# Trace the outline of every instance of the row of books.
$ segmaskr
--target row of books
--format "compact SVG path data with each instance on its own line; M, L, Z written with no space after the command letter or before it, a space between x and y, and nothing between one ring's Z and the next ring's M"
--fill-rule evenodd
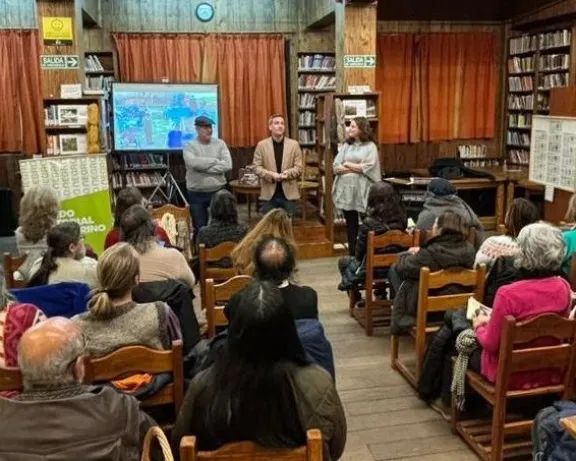
M509 128L530 128L532 124L532 114L516 113L508 115L508 124Z
M311 88L316 89L327 88L334 89L336 84L336 76L306 75L301 75L299 78L299 89L309 89Z
M299 125L314 125L316 122L316 116L315 112L311 111L302 111L304 112L300 112L298 121Z
M57 125L66 126L73 126L86 125L88 118L88 105L70 105L62 104L60 105L52 105L48 106L44 109L45 123L46 126L53 126Z
M532 110L534 106L534 97L531 93L530 95L508 95L508 109L513 109Z
M308 144L315 143L316 141L316 134L315 130L311 129L300 129L298 130L299 136L299 142L302 144Z
M88 55L85 60L85 67L87 71L104 71L105 69L97 55Z
M299 94L299 107L302 111L303 108L310 109L315 109L316 97L314 94L309 93Z
M59 135L48 135L46 140L47 144L47 155L51 156L64 155L84 154L88 152L87 147L87 136L84 134L63 134Z
M511 39L510 42L510 54L513 55L521 54L535 51L538 49L542 50L552 49L571 45L571 32L567 29L536 35L525 35Z
M162 154L142 153L132 153L130 154L124 154L119 157L113 157L113 161L114 169L118 170L124 168L135 169L158 168L167 168ZM122 163L119 162L119 158Z
M534 57L527 57L523 58L515 57L508 60L508 73L512 74L524 72L534 72Z
M303 70L318 69L322 69L332 71L335 67L335 57L319 54L310 55L300 56L299 61L299 68Z
M164 186L166 183L161 173L157 172L129 172L125 174L125 184L121 173L116 172L112 176L112 185L114 189L133 186L138 187L154 187L159 185Z
M99 75L101 76L86 76L85 81L85 89L90 90L100 90L110 92L112 87L112 83L114 83L114 77L110 76L105 76Z
M509 77L509 91L513 92L526 91L533 91L533 77L525 76L523 77Z
M539 60L539 69L544 71L557 70L568 70L569 68L570 56L567 54L550 54L541 56Z
M549 89L568 86L569 82L569 75L566 71L562 73L558 73L541 76L540 80L539 89Z
M488 154L486 145L458 145L458 156L462 159L471 159L486 158Z
M500 166L500 161L497 159L464 159L463 161L466 166L472 168L485 168L496 167Z
M529 165L530 153L528 150L524 149L515 149L509 151L509 156L510 162L517 164L525 165Z
M526 147L530 147L530 135L526 133L523 133L515 131L507 130L507 144L511 146Z
M519 54L535 51L537 47L537 36L533 35L523 35L523 36L511 39L510 42L510 55L514 55Z

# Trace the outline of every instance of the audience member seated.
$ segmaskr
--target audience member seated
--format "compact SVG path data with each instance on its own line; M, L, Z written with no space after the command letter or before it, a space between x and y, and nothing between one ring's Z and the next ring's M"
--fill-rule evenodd
M60 208L59 201L54 189L46 186L34 186L25 193L20 202L19 213L19 226L15 232L16 241L19 254L22 255L26 254L27 257L23 265L18 269L19 279L29 281L33 274L32 270L36 261L42 258L47 250L48 246L46 237L48 232L56 222Z
M505 217L506 235L497 235L490 237L483 242L476 256L475 267L485 263L487 271L490 271L495 261L500 257L512 256L518 252L518 245L516 241L518 235L522 228L539 220L539 212L536 206L531 202L523 198L517 198L513 202Z
M121 241L121 233L120 224L123 213L129 208L134 205L144 205L144 199L140 191L137 187L127 187L119 192L117 196L114 212L114 223L113 227L106 236L104 247L106 249ZM155 227L155 235L158 241L164 243L164 246L170 247L171 243L166 231L160 226L156 224Z
M355 256L341 258L338 263L339 268L342 278L339 289L343 291L347 291L364 282L365 275L366 257L368 242L368 233L374 231L377 236L392 230L406 231L407 225L407 214L400 197L389 183L381 182L372 185L368 195L367 215L360 225L355 251ZM382 253L403 251L402 247L382 249Z
M175 315L164 302L137 304L132 300L132 290L137 286L139 279L139 264L137 252L128 243L119 243L104 251L98 263L97 269L100 288L94 291L88 305L89 311L73 318L80 326L88 341L87 352L92 356L102 356L122 347L133 345L141 345L156 349L169 349L173 340L181 339L179 322Z
M192 288L195 283L195 278L189 265L182 253L174 248L165 248L158 243L155 233L156 226L150 213L141 205L132 205L121 217L121 227L123 240L131 244L139 254L140 268L140 281L145 282L176 279L182 281Z
M0 368L17 368L17 347L21 337L26 330L45 319L44 313L35 306L31 304L20 304L16 298L7 291L3 269L0 267ZM17 392L7 391L0 391L0 397L9 397L15 395Z
M432 229L433 236L423 244L421 248L412 248L401 255L399 261L389 270L389 278L395 291L394 306L392 313L392 333L396 335L407 334L415 324L417 312L420 269L427 266L431 272L452 268L472 268L474 263L475 249L467 240L468 231L461 215L449 211L440 215L435 222ZM454 284L443 289L438 294L453 294L461 292L464 288Z
M457 194L457 190L448 180L440 178L436 178L430 181L427 189L427 193L423 208L418 217L416 228L422 230L430 230L438 217L446 212L450 211L462 216L464 227L474 229L476 233L475 247L479 248L483 240L483 226L478 217L466 202L461 199Z
M107 386L85 386L81 384L84 376L84 353L86 345L80 329L70 320L55 317L27 330L21 338L18 354L18 361L23 380L24 392L13 399L0 399L0 412L3 426L6 430L0 431L0 459L14 461L27 461L35 459L57 459L61 461L121 461L139 461L146 431L156 423L140 410L138 401L133 397L122 394Z
M562 267L565 274L569 275L572 261L572 257L576 251L576 194L573 194L570 200L567 212L564 219L567 224L572 228L563 232L563 236L566 244L566 256Z
M497 292L491 316L481 315L473 321L479 347L470 357L469 367L473 370L482 373L491 383L496 381L501 334L506 316L512 316L519 321L529 320L543 314L556 314L568 317L571 307L571 292L569 282L556 275L560 271L566 248L561 230L547 223L534 223L521 230L518 239L519 251L514 257L516 269L532 275L530 278L501 287ZM523 389L551 384L559 384L559 375L550 371L522 372L512 374L509 385L509 389ZM553 338L540 338L526 345L526 347L540 347L555 343Z
M27 287L32 287L63 282L76 282L85 283L91 288L97 288L96 261L86 257L86 248L79 224L75 222L64 222L54 226L48 233L47 238L48 249L44 256L39 262L39 268L33 271L33 275Z
M322 431L325 460L338 460L342 455L346 439L346 423L344 411L332 379L324 369L308 362L297 334L292 314L283 301L281 291L270 282L255 281L243 290L241 298L230 321L228 341L212 366L195 377L189 387L173 433L173 447L177 448L183 435L196 435L200 450L214 450L227 443L246 440L268 447L293 448L306 444L306 430L315 428Z
M246 275L253 276L255 271L254 258L254 251L257 243L263 236L268 235L286 240L290 244L294 247L296 247L294 240L292 227L290 219L287 213L281 209L273 209L264 216L258 223L242 240L236 247L231 254L234 269L238 275Z

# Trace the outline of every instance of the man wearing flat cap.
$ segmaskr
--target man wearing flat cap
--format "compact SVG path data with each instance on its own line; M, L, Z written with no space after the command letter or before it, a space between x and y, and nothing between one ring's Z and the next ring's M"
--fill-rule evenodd
M232 168L232 161L230 152L225 142L212 136L214 123L209 117L200 116L195 119L197 139L193 140L185 145L183 152L184 161L186 166L186 180L195 236L199 229L208 224L209 214L209 208L212 197L216 192L225 187L226 183L225 173L229 172Z

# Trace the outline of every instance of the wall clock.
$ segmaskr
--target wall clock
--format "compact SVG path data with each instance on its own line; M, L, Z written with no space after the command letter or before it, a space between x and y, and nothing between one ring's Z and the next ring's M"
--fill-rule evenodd
M209 3L204 2L197 5L195 13L198 20L202 22L208 22L213 19L215 14L215 10L213 5Z

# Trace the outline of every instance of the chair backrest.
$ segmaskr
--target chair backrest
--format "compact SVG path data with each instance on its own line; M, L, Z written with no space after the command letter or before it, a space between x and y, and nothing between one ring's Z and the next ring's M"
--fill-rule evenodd
M208 326L208 337L214 337L217 326L226 326L228 323L224 313L224 305L234 294L252 282L252 277L243 275L239 275L231 278L223 283L215 285L213 279L206 280L206 315Z
M181 249L188 261L192 260L192 247L191 240L193 227L192 226L192 220L188 204L184 207L178 207L171 204L167 204L151 210L151 215L166 232L170 238L172 244ZM176 229L166 229L162 222L165 215L172 215L175 220Z
M432 238L432 230L430 229L428 230L421 230L420 233L421 238L420 241L420 245L422 245L431 238ZM468 230L467 240L470 244L475 245L476 239L476 229L472 227Z
M572 286L573 289L576 290L576 253L574 253L571 258L570 273L569 275Z
M212 248L208 248L203 244L199 245L199 264L200 274L201 302L204 309L206 306L206 292L205 294L206 282L208 279L212 279L216 282L223 282L235 276L236 274L233 268L210 267L210 263L215 263L226 257L228 258L237 244L236 242L222 242L222 243Z
M4 253L3 266L4 270L7 289L19 288L23 288L26 286L26 282L24 281L15 280L14 275L25 261L28 255L13 256L9 253Z
M19 391L23 389L22 378L21 373L19 369L12 369L0 368L0 391Z
M478 302L483 302L486 267L482 264L476 270L456 268L447 269L431 273L428 267L421 268L420 273L418 300L418 320L425 324L426 322L426 314L433 312L441 312L465 306L472 295ZM446 295L430 295L429 290L437 290L453 284L460 285L468 289L463 293Z
M497 232L498 235L506 235L507 231L507 227L503 224L499 224L501 225L498 225Z
M241 442L228 444L215 451L209 452L198 452L196 438L192 436L183 437L180 446L180 457L181 461L270 461L274 460L291 461L323 461L323 455L322 436L320 430L314 429L307 431L307 445L296 449L274 449L262 447L252 442Z
M173 404L177 415L182 404L184 395L184 382L182 340L172 342L172 350L157 350L142 346L129 346L121 348L103 357L97 358L88 358L84 361L86 366L85 383L108 382L136 374L143 373L153 374L168 373L173 374L173 381L157 393L141 402L142 407L151 407L160 405Z
M498 373L496 383L496 391L498 396L503 398L507 392L510 378L513 373L555 369L561 370L563 374L563 383L558 387L549 389L549 393L556 392L563 394L563 399L572 399L574 386L574 362L576 358L576 320L571 320L555 314L547 314L522 322L517 322L513 316L506 316L501 336L498 367ZM526 348L526 344L536 339L545 337L554 338L559 342L554 345L538 346Z

